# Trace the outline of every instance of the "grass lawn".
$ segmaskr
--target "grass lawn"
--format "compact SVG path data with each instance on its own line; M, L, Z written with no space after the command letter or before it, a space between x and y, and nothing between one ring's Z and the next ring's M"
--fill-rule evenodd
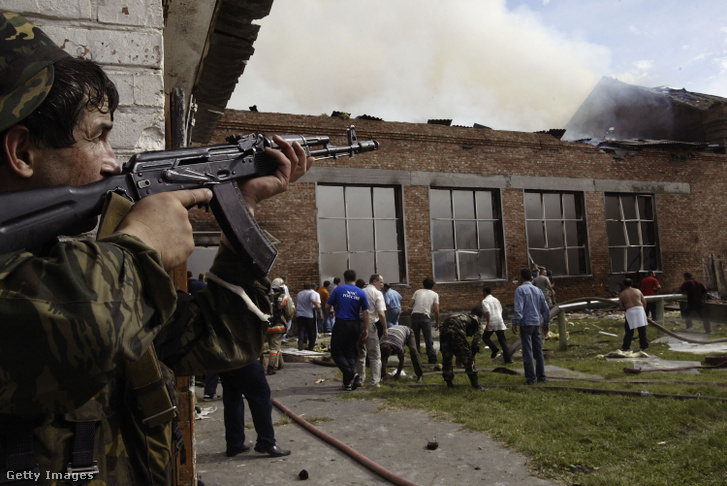
M485 432L497 441L528 456L535 474L567 484L589 486L644 485L727 485L727 369L702 369L696 374L685 372L643 372L637 375L623 372L634 365L631 361L609 362L602 356L620 348L623 335L623 319L578 313L568 316L568 350L560 351L558 338L545 340L546 364L599 376L602 381L549 379L547 384L525 386L524 376L491 371L497 367L522 370L522 361L518 351L511 365L493 364L486 348L477 357L480 381L488 390L481 393L472 389L465 373L457 373L455 383L461 385L451 390L445 386L440 373L426 374L423 386L414 386L412 380L401 379L392 385L349 396L385 398L390 407L426 409L435 417L459 423L466 429ZM647 353L669 360L704 361L704 355L670 351L667 344L652 343L663 334L651 326L647 333L652 344ZM680 332L685 327L676 313L666 315L667 328ZM713 323L712 339L727 337L727 324ZM654 394L686 396L699 398L659 397ZM507 334L510 344L516 339L508 328ZM408 363L405 369L410 376L414 373ZM701 329L701 323L697 318L694 328ZM631 348L639 348L637 338ZM618 393L598 393L599 389ZM633 396L617 392L637 392ZM550 331L558 332L555 324Z

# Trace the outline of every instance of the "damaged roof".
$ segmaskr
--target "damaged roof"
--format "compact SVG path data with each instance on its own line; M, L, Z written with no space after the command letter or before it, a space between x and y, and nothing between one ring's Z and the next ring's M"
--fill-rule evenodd
M568 123L562 139L566 141L578 141L596 144L604 142L629 142L633 145L640 144L663 144L667 142L681 142L707 146L720 146L723 150L727 142L727 98L665 87L649 88L627 84L605 76L599 82Z

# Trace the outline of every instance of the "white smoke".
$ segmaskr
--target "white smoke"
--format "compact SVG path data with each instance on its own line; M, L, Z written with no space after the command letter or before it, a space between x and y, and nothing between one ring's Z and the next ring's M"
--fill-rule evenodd
M317 115L342 110L356 116L365 114L391 121L424 122L431 118L454 119L453 124L469 126L476 123L503 130L533 131L563 127L605 72L610 62L610 52L607 48L565 35L545 26L526 9L508 11L505 0L364 0L355 2L338 0L274 0L271 14L259 22L261 27L253 55L228 106L235 109L245 109L255 104L260 111Z

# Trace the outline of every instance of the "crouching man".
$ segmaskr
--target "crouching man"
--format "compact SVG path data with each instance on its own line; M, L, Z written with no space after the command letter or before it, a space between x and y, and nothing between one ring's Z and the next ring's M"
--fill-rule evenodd
M417 384L423 380L423 373L420 354L416 346L415 338L412 329L407 326L401 325L396 325L388 328L388 335L382 337L380 341L381 359L381 375L384 380L388 380L389 376L386 371L387 361L392 354L396 354L399 359L398 367L393 379L398 379L401 373L404 363L405 351L404 346L408 347L415 373L417 377Z

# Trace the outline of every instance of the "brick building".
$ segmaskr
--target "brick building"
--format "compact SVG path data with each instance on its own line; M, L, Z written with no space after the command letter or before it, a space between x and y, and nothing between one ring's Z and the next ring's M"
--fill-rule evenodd
M636 276L654 268L666 291L678 288L685 270L701 276L703 262L712 254L722 255L726 246L725 229L713 218L727 209L723 194L727 186L723 176L727 155L705 151L703 145L673 142L634 145L622 150L562 141L548 133L525 133L429 124L415 124L329 116L307 116L226 110L210 143L224 143L225 136L251 132L330 136L334 145L346 145L346 126L355 124L359 140L376 139L381 149L349 158L322 160L286 194L262 204L256 216L262 228L278 239L279 256L271 275L285 275L292 292L299 291L303 282L320 282L353 267L364 280L376 270L408 299L426 277L434 276L444 312L470 308L480 297L483 284L489 284L505 304L511 304L519 269L533 261L552 270L560 302L586 296L611 296L625 275ZM202 243L212 243L201 231L216 231L211 215L197 210L193 215Z

